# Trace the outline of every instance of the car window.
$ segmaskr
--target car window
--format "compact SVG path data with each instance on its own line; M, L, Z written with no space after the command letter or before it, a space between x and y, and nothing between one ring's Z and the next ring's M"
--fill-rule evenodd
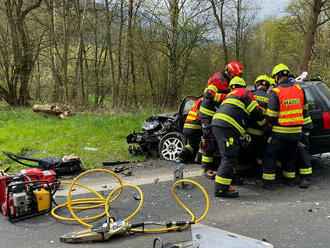
M188 100L185 105L183 113L183 115L187 115L190 109L196 100Z
M312 94L311 93L309 88L306 87L304 88L308 104L309 108L309 110L320 109L320 106L318 104L315 100Z
M329 99L330 99L330 89L323 83L319 84L318 83L318 87L323 94Z

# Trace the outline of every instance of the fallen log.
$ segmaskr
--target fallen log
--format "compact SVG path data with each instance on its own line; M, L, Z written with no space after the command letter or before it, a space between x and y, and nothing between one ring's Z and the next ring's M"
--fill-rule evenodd
M32 108L34 112L39 112L43 114L47 117L50 116L55 116L61 119L67 118L68 117L72 115L72 114L68 105L64 104L54 103L49 103L51 104L37 105L33 105Z

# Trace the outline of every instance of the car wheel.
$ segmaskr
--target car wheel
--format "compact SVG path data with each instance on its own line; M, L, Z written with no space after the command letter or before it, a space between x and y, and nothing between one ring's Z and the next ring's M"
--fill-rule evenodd
M178 154L181 152L185 145L186 141L185 142L185 137L180 133L176 132L172 132L167 134L160 140L158 148L159 148L159 154L161 159L172 161L178 158Z

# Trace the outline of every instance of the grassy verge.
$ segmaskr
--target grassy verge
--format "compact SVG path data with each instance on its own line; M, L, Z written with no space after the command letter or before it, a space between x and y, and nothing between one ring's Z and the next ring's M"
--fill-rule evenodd
M39 114L34 113L31 109L25 108L20 109L0 110L0 149L4 151L9 151L14 153L25 154L34 157L62 156L72 154L78 155L82 160L86 168L100 167L104 161L116 161L120 160L139 161L145 160L143 156L135 157L130 157L127 150L128 146L125 137L133 131L139 131L143 120L152 113L124 113L113 116L102 114L78 114L70 118L63 120L55 118L46 118ZM23 168L17 164L13 162L1 153L0 160L3 168L10 164L15 164L12 171ZM82 147L88 147L97 148L97 151L85 150Z

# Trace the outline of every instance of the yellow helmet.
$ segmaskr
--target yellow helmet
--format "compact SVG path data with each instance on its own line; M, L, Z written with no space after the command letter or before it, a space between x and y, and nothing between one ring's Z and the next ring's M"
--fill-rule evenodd
M287 75L291 74L291 72L289 68L287 68L289 67L283 64L279 64L277 65L273 68L272 75L273 79L275 75L281 72L283 72L283 74L289 76Z
M262 75L258 76L254 83L255 86L257 82L262 81L267 81L270 85L271 83L270 78L266 75Z
M277 85L274 78L269 78L270 80L270 85L274 87L277 87Z
M245 83L244 79L241 78L237 76L232 79L231 80L229 84L229 88L230 87L234 85L239 85L245 87L246 87L246 83Z

